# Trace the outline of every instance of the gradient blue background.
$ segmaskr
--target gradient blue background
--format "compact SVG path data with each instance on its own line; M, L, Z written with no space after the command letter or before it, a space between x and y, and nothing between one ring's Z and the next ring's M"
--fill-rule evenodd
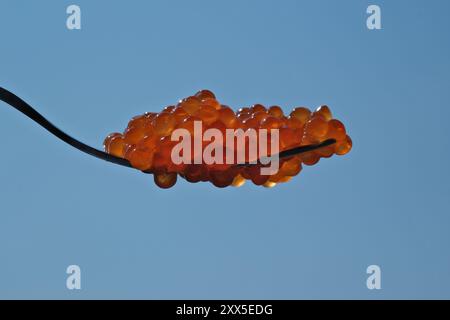
M293 106L329 104L337 117L346 124L355 144L350 155L323 160L315 167L308 167L291 182L270 190L248 184L240 189L217 189L208 184L191 184L181 181L169 191L156 188L150 176L97 160L69 147L14 110L0 102L0 298L279 298L288 299L311 298L450 298L450 185L449 116L450 86L449 1L294 1L166 1L0 1L0 85L18 94L63 129L91 145L101 147L105 134L123 129L131 116L157 110L204 87L215 91L220 100L236 108L254 103L279 104L288 112ZM366 27L366 9L369 4L381 5L383 31L369 31ZM82 7L82 31L66 30L66 7L74 3ZM82 291L66 290L66 267L74 263L82 268ZM371 291L366 288L366 268L373 263L382 266L382 289Z

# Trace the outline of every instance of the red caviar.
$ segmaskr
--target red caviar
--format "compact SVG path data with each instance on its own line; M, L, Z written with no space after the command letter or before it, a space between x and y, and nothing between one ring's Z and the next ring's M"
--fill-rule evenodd
M324 105L312 111L305 107L294 108L291 113L285 115L281 107L275 105L268 108L261 104L241 108L236 113L228 106L220 104L213 92L204 89L194 95L181 100L176 106L168 106L160 113L148 113L132 118L123 134L119 133L110 134L105 140L104 147L106 152L115 156L127 159L134 168L154 174L155 184L162 188L169 188L176 184L178 175L190 182L209 181L217 187L242 186L248 179L255 184L270 188L280 183L286 182L300 173L304 165L309 166L316 164L322 158L327 158L333 155L345 155L352 149L352 141L346 131L344 124L333 117L329 107ZM270 175L261 175L261 165L243 166L224 164L206 164L204 160L200 163L176 164L172 161L171 152L177 142L170 141L173 130L183 128L193 136L195 130L194 121L202 121L203 131L213 128L225 135L226 129L254 129L258 132L262 129L279 129L279 150L282 151L304 145L319 143L329 139L335 139L337 143L319 149L280 160L279 171ZM224 160L227 148L225 139L216 151L222 151ZM197 155L193 151L190 158L194 159ZM203 140L202 147L204 150L207 145ZM244 150L248 160L248 150ZM192 145L196 142L191 138ZM234 159L237 158L235 149ZM248 143L244 146L248 149Z

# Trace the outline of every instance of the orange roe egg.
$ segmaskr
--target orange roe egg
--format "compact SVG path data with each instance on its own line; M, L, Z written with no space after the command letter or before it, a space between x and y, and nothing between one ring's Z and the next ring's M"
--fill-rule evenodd
M127 150L125 157L130 162L133 167L139 170L144 171L149 169L152 167L154 152L155 151L147 148L134 147L132 147Z
M184 121L190 115L183 109L185 108L180 107L176 107L172 112L172 114L174 117L177 124L178 124Z
M195 121L202 121L198 118L193 116L189 116L191 117L186 118L182 123L178 124L176 128L179 129L186 129L189 133L191 136L192 139L194 134L194 129Z
M294 157L284 162L280 170L284 176L295 176L300 173L300 172L302 169L301 160L298 158Z
M324 105L322 105L316 109L314 113L315 115L318 114L324 117L325 120L328 121L332 119L332 115L331 111L328 106Z
M262 185L267 188L272 188L276 186L277 184L277 183L269 180L267 181Z
M182 100L177 106L181 106L189 115L193 115L201 106L201 100L198 98L194 96L192 96Z
M242 122L244 129L245 130L253 128L255 128L259 125L259 121L255 118L251 117L242 121Z
M314 165L319 162L320 158L316 153L312 152L308 152L301 155L302 163L308 166L310 166Z
M292 178L292 176L284 176L286 177L282 177L278 182L279 183L284 183L289 182Z
M321 117L314 117L306 123L305 128L305 134L312 137L316 138L320 138L324 137L327 133L328 129L328 124L326 120L325 120Z
M285 150L290 148L296 146L300 145L301 141L301 136L297 135L294 129L288 128L281 128L279 132L279 145L281 150Z
M261 122L261 128L270 130L271 129L279 129L282 125L282 124L281 120L272 116L271 116L269 117L268 117Z
M265 107L261 104L254 104L250 109L252 113L259 113L257 112L267 113L267 111Z
M271 175L268 180L269 181L277 183L284 175L281 170L281 168L283 165L283 161L280 161L280 166L277 172Z
M216 121L219 117L219 114L217 110L214 106L210 105L202 105L202 106L195 114L195 116L202 120L204 124L209 125Z
M143 115L149 120L150 124L151 122L158 114L158 113L151 112L147 112Z
M222 107L219 111L219 120L228 128L235 128L235 127L237 123L237 119L235 114L231 108L227 107Z
M283 111L280 106L271 106L268 111L269 114L273 117L278 118L282 118L284 116Z
M245 184L246 180L245 178L244 178L239 174L235 176L232 183L232 186L236 187L240 187Z
M336 139L337 141L341 141L345 139L346 137L346 130L344 125L339 120L333 119L328 122L328 131L327 136L330 138Z
M269 175L265 175L261 174L261 166L259 165L255 165L244 168L243 172L245 172L249 177L252 182L256 185L262 185L268 181L270 177Z
M191 164L186 166L186 168L184 172L184 176L187 181L193 183L200 182L204 178L207 173L203 165L195 164Z
M290 117L298 120L303 124L304 124L309 120L311 113L312 112L308 109L304 107L296 107L298 108L294 108L292 112L290 113Z
M252 114L250 113L241 113L237 115L237 119L241 122L241 124L248 119L252 117Z
M323 147L316 150L314 152L321 157L328 158L332 156L334 154L335 150L335 145L328 145L330 146Z
M212 107L216 110L222 109L221 108L221 106L219 102L215 99L211 98L207 98L202 100L201 101L202 105L204 106L208 106Z
M214 93L208 90L201 90L195 94L196 97L201 100L206 99L216 99Z
M154 127L154 130L156 134L162 137L170 135L174 128L175 128L176 122L175 118L172 114L168 113L160 113L153 121L152 123Z
M258 111L252 114L252 118L256 119L259 125L263 120L264 120L271 116L266 112Z
M172 187L176 184L177 180L177 174L175 173L160 173L154 175L154 181L157 186L163 189L167 189Z
M335 150L337 151L335 151L337 155L344 155L348 153L352 148L352 143L353 145L351 138L347 135L345 139L343 141L339 141L336 143Z
M123 157L125 144L124 139L122 134L118 133L113 133L106 138L104 142L104 148L105 152L115 156L118 157Z
M149 135L145 137L136 145L140 148L147 149L151 149L151 150L155 149L157 144L159 140L159 137L155 135Z
M234 180L234 176L233 172L223 171L210 171L209 174L210 181L217 187L220 188L224 188L229 186L232 185L232 184Z
M160 139L157 145L157 149L155 153L153 164L154 170L158 172L178 172L184 168L184 164L176 165L172 160L172 148L178 143L175 141L171 141L171 137L167 136Z
M172 113L172 112L175 108L175 106L171 105L172 106L168 106L163 109L162 113Z
M129 122L127 127L129 128L132 127L141 128L150 125L150 121L151 122L147 116L145 115L139 115L141 116L136 116L132 118Z
M250 108L246 107L244 107L240 108L237 112L237 115L244 114L251 114L251 112Z
M287 125L289 128L296 129L303 129L304 125L304 123L298 119L294 117L290 116L287 119Z
M130 145L134 145L136 144L143 139L146 135L151 134L152 128L150 127L136 126L132 126L127 128L124 134L124 140L126 144Z

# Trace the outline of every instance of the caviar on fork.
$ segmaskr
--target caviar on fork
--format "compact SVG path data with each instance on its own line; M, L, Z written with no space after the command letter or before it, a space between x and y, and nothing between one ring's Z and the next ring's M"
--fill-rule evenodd
M330 108L324 105L312 111L305 107L296 107L289 114L285 114L280 106L265 107L261 104L241 108L236 113L229 107L219 102L213 92L204 89L193 95L181 100L175 105L166 107L159 113L148 113L133 118L123 132L110 134L104 141L104 151L110 154L127 160L135 169L154 174L155 184L162 188L169 188L175 185L178 175L190 182L208 181L220 188L230 186L241 187L248 179L255 184L270 188L280 183L286 182L301 172L303 167L317 164L321 158L328 158L334 155L345 155L352 149L352 140L347 134L344 124L333 117ZM279 151L281 152L297 147L320 143L329 139L334 139L336 143L314 150L280 159L279 171L271 175L261 175L261 165L243 166L225 164L207 163L203 160L199 163L191 164L175 164L171 157L172 150L177 142L172 141L171 134L177 129L185 129L191 136L191 145L194 145L195 121L201 121L203 131L212 128L219 130L226 138L225 129L253 129L257 132L262 129L279 129ZM225 158L227 146L225 139L220 148ZM257 160L248 158L249 150L239 150L245 153L247 160ZM202 142L202 152L208 143ZM193 149L192 158L198 156ZM251 144L245 144L246 149Z

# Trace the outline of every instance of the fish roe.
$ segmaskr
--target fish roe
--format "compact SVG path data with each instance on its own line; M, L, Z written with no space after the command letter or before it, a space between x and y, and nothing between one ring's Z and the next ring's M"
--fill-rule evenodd
M179 176L189 182L209 181L215 186L221 188L230 186L241 187L248 180L259 186L270 188L289 181L300 173L304 166L316 165L322 158L328 158L334 155L345 155L351 151L353 143L343 123L334 118L329 107L324 104L313 111L305 107L297 107L285 114L281 106L272 106L268 108L261 104L255 104L250 107L242 107L236 113L229 107L220 103L213 92L206 90L201 90L194 95L180 100L178 104L165 107L160 113L150 112L131 118L123 133L112 133L104 140L104 150L111 155L126 159L134 168L154 175L154 182L158 187L166 189L175 185ZM300 146L318 143L330 139L337 140L334 144L281 160L279 170L271 175L261 175L261 164L249 166L241 166L225 164L226 144L226 129L252 129L279 129L279 143L280 151L287 150ZM224 137L222 143L214 152L222 151L221 163L205 163L200 154L194 154L194 121L202 121L202 133L209 128L216 128ZM175 164L172 160L172 150L179 141L171 141L171 135L174 129L185 128L191 135L190 139L191 151L190 160L199 159L201 163ZM234 150L234 159L236 160L238 151L244 151L246 160L250 160L249 156L248 143L245 150ZM210 142L201 141L201 153ZM270 142L270 132L267 140Z

